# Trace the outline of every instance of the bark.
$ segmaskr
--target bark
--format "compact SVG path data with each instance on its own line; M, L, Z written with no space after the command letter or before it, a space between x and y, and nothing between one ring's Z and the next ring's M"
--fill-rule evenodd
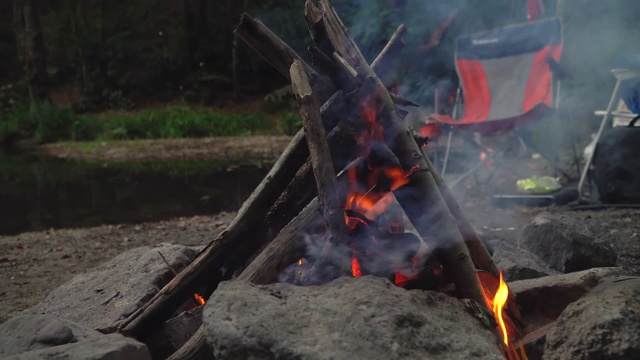
M323 124L319 107L312 91L311 86L300 61L294 61L290 71L291 75L292 88L297 100L311 157L311 161L317 186L322 212L332 237L339 237L347 232L343 214L344 202L341 198L336 179L336 175Z

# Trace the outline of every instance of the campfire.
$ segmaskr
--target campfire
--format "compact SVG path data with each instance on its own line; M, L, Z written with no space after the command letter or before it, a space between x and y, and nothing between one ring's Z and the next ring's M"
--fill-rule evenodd
M187 301L195 298L201 305L220 282L234 277L258 284L280 281L301 285L320 285L343 276L360 277L368 274L386 278L398 286L410 289L437 290L470 302L475 316L491 318L489 326L496 331L496 343L508 358L526 358L521 345L513 343L522 337L522 322L516 301L488 253L425 152L424 146L428 140L409 128L398 105L412 105L410 101L390 91L397 54L403 46L404 26L400 26L381 53L371 64L367 63L328 0L321 0L318 6L307 0L304 13L314 43L309 47L314 65L308 64L261 22L245 14L235 33L291 81L304 126L245 204L227 230L207 246L193 263L181 272L143 307L121 323L120 332L142 339L151 327L166 320ZM171 358L187 358L207 346L201 330ZM302 232L308 234L309 242L296 241Z

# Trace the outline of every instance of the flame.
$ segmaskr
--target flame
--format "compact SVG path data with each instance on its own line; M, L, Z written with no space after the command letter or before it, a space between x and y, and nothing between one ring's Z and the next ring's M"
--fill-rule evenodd
M480 161L485 162L483 166L483 169L488 169L492 167L494 162L493 158L488 158L495 152L493 148L488 147L487 149L486 147L486 151L482 151L479 156Z
M383 166L374 168L370 165L362 168L355 167L348 170L347 175L349 190L344 206L345 210L350 210L363 216L354 216L346 211L344 216L345 222L351 231L360 225L369 226L368 220L372 220L379 215L385 212L394 201L391 192L409 183L411 175L420 169L417 165L407 171L400 167ZM359 142L365 154L369 153L374 142L384 142L384 129L378 122L378 105L375 101L376 96L371 96L360 104L360 117L366 126L361 135ZM352 276L359 277L363 276L361 264L357 256L367 256L371 255L368 249L360 253L356 251L355 245L352 244L351 265ZM414 278L397 272L396 277L396 284L404 284ZM372 235L371 240L374 247L378 247L376 239Z
M362 275L362 271L359 263L355 254L355 252L352 256L351 264L352 272L353 277L361 277Z
M374 169L369 173L366 179L359 181L357 175L357 170L354 168L348 170L348 178L350 186L350 190L345 205L345 209L355 211L364 215L371 219L383 213L393 202L393 198L386 189L378 189L378 180L382 177L389 182L389 190L393 191L409 183L409 177L419 169L418 166L415 166L406 173L402 168L397 167L393 167ZM353 217L345 216L345 221L350 229L354 229L357 225L358 219ZM364 187L368 191L362 191Z
M366 99L362 104L361 118L368 126L367 130L363 134L363 138L362 140L364 145L370 145L374 141L384 141L384 131L382 126L377 122L377 118L378 110L374 100L375 98L373 95L370 99Z
M298 263L299 265L303 265L303 259L301 259L303 258L299 259Z
M503 308L508 300L509 292L508 287L503 277L503 271L500 271L500 280L499 287L492 302L492 309L494 313L500 327L503 337L503 341L505 345L509 346L509 342L507 329L505 323L503 319Z
M204 305L206 302L204 298L200 295L198 293L194 293L194 298L195 300L198 305Z
M396 286L403 287L410 281L414 279L415 279L416 276L406 276L399 272L395 272L395 282L394 282Z
M498 286L494 293L489 284L496 280L488 280L496 278L492 275L489 277L483 276L479 276L479 280L482 285L483 295L488 308L492 310L497 323L500 328L504 344L509 347L508 329L503 317L503 310L505 307L509 298L509 290L503 276L503 271L500 270Z

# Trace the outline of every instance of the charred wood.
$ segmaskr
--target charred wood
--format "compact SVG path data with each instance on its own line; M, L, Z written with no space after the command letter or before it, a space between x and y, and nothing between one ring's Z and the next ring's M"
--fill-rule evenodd
M432 171L427 165L406 124L399 114L384 85L367 64L357 47L349 37L345 27L328 0L321 0L326 30L337 52L367 79L362 86L363 98L368 94L374 94L374 106L380 107L381 113L377 115L385 131L385 140L398 157L404 169L408 172L415 168L409 184L398 189L394 194L421 236L431 244L436 244L438 259L452 278L460 295L484 304L484 299L476 275L476 271L466 247L453 218L435 182Z

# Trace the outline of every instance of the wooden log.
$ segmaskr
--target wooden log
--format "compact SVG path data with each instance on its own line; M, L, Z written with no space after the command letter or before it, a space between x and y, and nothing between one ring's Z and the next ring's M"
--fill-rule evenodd
M244 13L234 33L243 40L271 65L290 81L289 69L295 59L303 62L304 69L308 76L318 100L322 103L328 99L335 91L329 80L319 74L303 61L301 57L282 40L260 21Z
M205 330L203 325L201 325L188 341L177 351L165 360L208 360L213 359L213 350L207 342Z
M492 259L486 248L481 241L475 230L462 211L453 194L442 178L426 153L423 147L418 144L425 142L420 139L422 136L413 131L417 143L421 149L422 154L425 161L430 169L436 183L450 211L456 222L457 226L473 260L477 268L489 272L499 279L499 271Z
M410 178L410 183L397 190L394 194L421 236L432 244L437 240L437 250L438 258L448 274L453 280L460 295L486 305L476 275L476 270L453 218L436 184L431 170L427 165L406 124L399 114L384 85L367 64L357 47L349 37L345 27L328 0L320 0L326 29L336 51L367 79L361 87L363 96L372 93L374 105L381 110L377 117L385 132L385 141L397 156L406 172L413 172Z
M304 242L300 241L303 236L312 232L311 227L314 222L316 222L320 214L318 199L314 198L302 211L299 215L294 218L277 236L245 269L237 279L248 281L257 284L270 284L278 281L278 275L287 267L305 255L305 250Z
M344 206L345 200L341 197L342 192L339 188L336 179L336 175L331 155L322 124L321 114L314 96L308 79L300 62L294 61L291 70L292 89L297 100L311 157L311 161L318 192L318 197L322 215L327 227L329 239L325 246L321 255L305 275L306 280L301 280L305 283L317 283L317 279L314 279L319 269L324 269L330 264L337 267L339 275L348 273L346 267L331 263L330 255L337 246L346 245L348 236L348 229L344 219Z
M119 331L129 336L140 337L152 326L163 321L195 292L200 291L200 287L204 285L211 286L204 293L211 293L219 282L229 278L238 269L244 266L251 256L265 244L272 240L284 225L276 227L283 222L265 216L288 185L298 170L306 161L309 153L302 129L292 140L276 163L243 205L229 227L206 247L191 264L184 269L148 302L120 324ZM324 112L332 114L336 112L334 106L342 106L339 95L331 97L322 109ZM282 209L278 214L287 221L298 214ZM219 271L223 266L227 270L223 273ZM336 119L329 115L327 119Z
M257 284L268 284L277 282L279 274L286 268L305 255L305 245L300 239L303 235L308 233L313 223L317 223L320 213L318 199L314 198L292 221L288 223L277 236L250 264L240 275L238 279ZM197 332L177 351L166 360L207 360L211 358L212 350L206 340L206 334L202 324Z
M395 81L394 71L398 67L393 63L397 61L398 55L401 52L405 45L403 37L406 32L406 26L402 23L396 30L386 45L376 58L371 64L371 68L377 68L376 73L385 87L390 87Z
M276 163L241 208L229 227L205 248L191 264L184 269L148 302L120 324L119 331L126 335L138 338L144 335L148 329L163 321L204 284L216 284L223 280L228 279L235 269L244 265L249 256L259 248L265 240L260 231L263 217L275 202L295 174L300 165L305 162L307 155L299 151L304 144L304 132L299 132L290 143ZM228 268L226 274L220 271L223 265Z
M315 6L311 0L307 0L305 3L304 16L312 39L318 49L323 53L328 56L334 52L333 47L325 31L322 15L319 9Z
M312 89L301 62L296 60L291 67L291 79L293 92L297 100L310 153L310 157L317 186L322 212L332 237L339 237L348 232L344 219L344 202L341 198L336 179L336 175L324 128L319 107L313 95Z

